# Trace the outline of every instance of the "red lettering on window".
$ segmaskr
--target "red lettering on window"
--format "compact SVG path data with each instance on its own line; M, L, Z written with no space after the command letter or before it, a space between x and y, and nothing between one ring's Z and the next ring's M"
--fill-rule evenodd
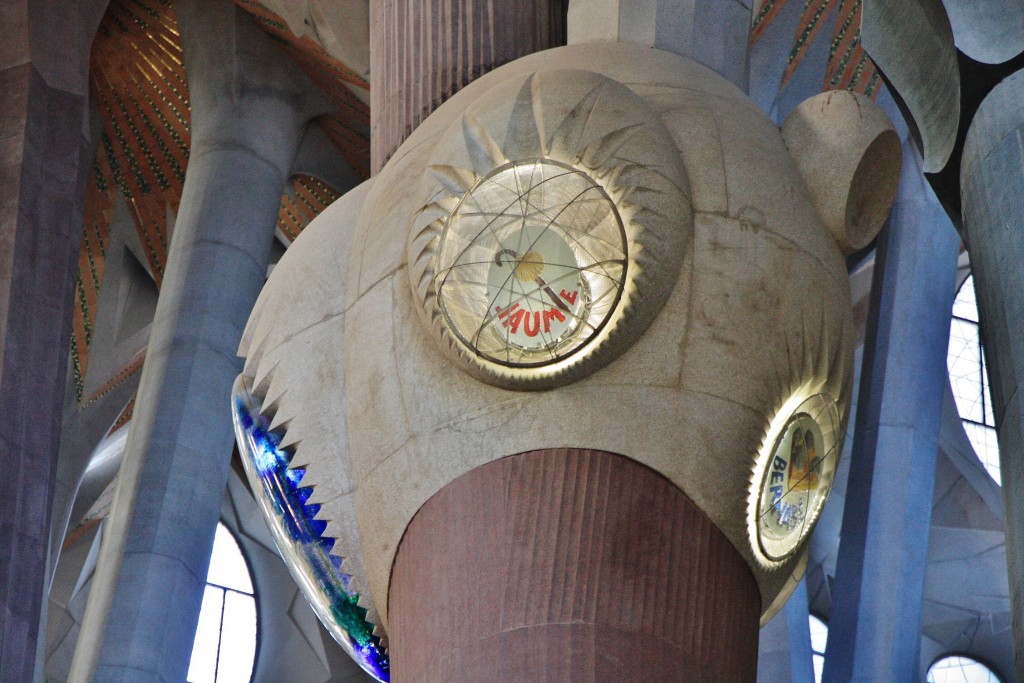
M561 322L565 322L565 316L556 308L552 308L544 312L543 321L544 319L544 330L546 333L550 333L550 329L551 321L556 318Z
M507 328L511 325L511 332L514 334L518 332L518 328L526 312L525 310L520 309L511 313L510 317L502 322L503 326Z
M565 289L562 289L559 294L564 299L570 303L574 305L578 296L579 290L574 290L571 295L567 293Z
M524 330L527 336L532 337L536 336L539 333L541 324L541 315L539 311L533 313L532 320L533 318L533 326L531 329L531 316L527 315L524 322Z
M502 309L499 304L495 306L495 311L498 315L498 319L503 319L507 317L510 312L514 312L520 305L516 303L506 309Z

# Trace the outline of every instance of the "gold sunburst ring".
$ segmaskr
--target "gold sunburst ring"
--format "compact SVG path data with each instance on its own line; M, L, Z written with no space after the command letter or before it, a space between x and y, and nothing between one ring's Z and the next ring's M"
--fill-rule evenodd
M540 389L561 385L586 376L624 352L649 326L674 288L693 230L687 178L678 149L656 113L629 88L603 75L585 70L544 71L504 82L473 102L438 142L424 183L428 201L415 216L408 247L410 281L424 320L445 353L462 369L488 383L515 389Z
M749 513L748 528L756 558L767 568L777 567L794 554L813 528L830 491L835 474L842 442L842 427L837 405L834 399L822 393L806 394L797 392L784 404L770 424L758 454L748 502Z

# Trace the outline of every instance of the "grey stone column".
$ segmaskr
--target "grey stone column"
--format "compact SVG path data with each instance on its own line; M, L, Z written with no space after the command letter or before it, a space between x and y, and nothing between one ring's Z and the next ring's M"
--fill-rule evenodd
M189 164L117 490L71 672L71 681L114 681L180 683L186 677L216 524L220 513L233 444L229 402L232 381L241 368L236 349L253 304L264 282L279 203L306 121L324 111L325 100L271 42L230 0L181 0L175 3L182 32L192 111L192 140Z
M676 53L694 60L712 69L746 92L748 87L749 57L748 53L750 25L752 20L752 0L570 0L568 16L568 43L619 41L636 43Z
M845 502L824 673L825 682L918 681L922 605L941 410L946 381L946 355L960 239L924 181L914 151L904 147L904 176L888 223L879 236L860 385L851 462Z
M758 683L777 683L784 680L793 683L814 683L813 654L810 637L807 583L804 579L796 588L783 608L760 630L757 679Z
M981 105L969 129L963 153L961 171L962 213L978 298L982 337L986 351L999 444L1002 486L1006 516L1006 543L1014 637L1017 680L1024 680L1024 505L1021 501L1024 494L1024 374L1024 109L1024 72L1017 72L995 87Z
M0 461L4 465L0 497L0 681L31 682L43 620L49 529L65 384L86 183L95 147L88 130L88 52L106 1L14 0L0 4L0 239Z

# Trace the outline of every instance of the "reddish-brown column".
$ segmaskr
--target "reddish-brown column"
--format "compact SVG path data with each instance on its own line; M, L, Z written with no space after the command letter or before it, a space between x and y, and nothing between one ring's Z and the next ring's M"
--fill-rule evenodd
M536 682L714 681L755 681L760 597L753 576L730 542L679 489L655 472L622 456L598 451L560 449L525 453L483 466L455 480L430 499L412 520L395 557L389 601L389 636L395 683Z
M381 169L400 144L430 113L458 90L482 74L524 55L565 44L565 16L568 0L372 0L371 5L370 50L371 72L371 164L374 173Z

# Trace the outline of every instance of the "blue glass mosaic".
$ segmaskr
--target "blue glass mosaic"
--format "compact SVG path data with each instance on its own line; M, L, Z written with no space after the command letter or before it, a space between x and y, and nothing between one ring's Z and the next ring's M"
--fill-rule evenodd
M293 455L289 450L280 448L281 436L270 431L268 420L259 414L256 399L237 381L233 404L233 414L237 438L245 467L255 492L265 498L259 501L280 549L305 596L330 633L365 671L383 683L390 682L390 664L377 636L373 635L373 626L366 618L366 610L358 605L358 594L349 589L350 577L341 570L342 559L330 554L335 539L323 537L327 523L315 518L321 506L307 502L314 489L300 485L306 470L288 467Z

